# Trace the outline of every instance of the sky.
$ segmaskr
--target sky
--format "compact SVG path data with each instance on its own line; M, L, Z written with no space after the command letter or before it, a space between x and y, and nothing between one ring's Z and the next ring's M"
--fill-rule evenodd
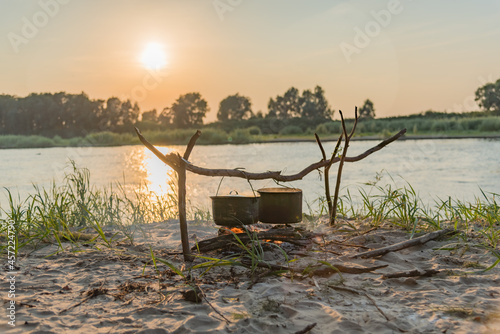
M331 1L323 0L31 0L0 0L0 94L23 96L33 93L51 92L86 93L93 99L106 99L113 96L137 101L142 111L167 108L182 94L198 92L207 100L210 110L205 122L214 121L220 101L230 95L238 93L251 99L254 112L267 113L268 99L282 94L292 86L302 90L322 86L332 109L341 111L348 116L367 99L373 101L377 118L413 114L429 110L456 112L479 110L473 98L476 88L500 78L500 1L432 0ZM149 61L144 61L144 53L148 48L158 50Z

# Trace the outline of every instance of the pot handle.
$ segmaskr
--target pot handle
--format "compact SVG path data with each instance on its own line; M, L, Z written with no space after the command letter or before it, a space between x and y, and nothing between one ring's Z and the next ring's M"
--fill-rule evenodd
M221 185L223 180L224 180L224 176L222 176L221 181L220 181L216 192L216 196L218 196L218 195L220 188ZM249 183L251 189L254 196L255 198L256 196L255 191L249 179L247 178L246 178L248 183ZM231 194L232 191L236 192L237 195L239 193L235 190L233 190L229 193Z

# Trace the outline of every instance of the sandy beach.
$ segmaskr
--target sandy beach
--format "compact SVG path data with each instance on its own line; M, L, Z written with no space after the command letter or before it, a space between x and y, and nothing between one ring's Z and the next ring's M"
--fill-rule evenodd
M316 234L303 246L285 242L278 246L264 247L264 262L277 266L288 266L290 270L279 275L270 275L269 268L250 269L240 266L221 266L188 270L182 259L178 221L172 220L133 227L134 233L133 243L119 234L115 236L111 247L98 243L63 244L66 250L55 254L59 246L49 243L40 245L36 250L23 249L17 260L15 328L8 324L7 311L9 300L5 291L2 295L2 317L0 331L14 333L305 333L500 333L500 267L484 272L497 259L490 251L477 247L468 247L459 236L445 237L373 258L352 258L358 253L394 244L409 239L409 233L393 228L370 229L357 222L357 231L335 230L320 220L303 227ZM189 222L189 232L192 243L217 236L218 229L214 224ZM359 273L337 272L332 268L341 265L351 268L381 267L370 272ZM232 255L234 251L211 251L202 256L219 259ZM410 271L424 276L391 277L392 274ZM158 259L162 259L182 270L183 278ZM192 265L209 261L197 257ZM110 238L116 232L108 228L106 235ZM8 282L4 272L1 281ZM151 252L156 260L156 270L153 262ZM282 250L286 251L289 264Z

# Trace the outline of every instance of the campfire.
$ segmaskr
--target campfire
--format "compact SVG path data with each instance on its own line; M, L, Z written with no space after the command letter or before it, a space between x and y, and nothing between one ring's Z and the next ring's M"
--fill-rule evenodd
M318 234L285 225L254 224L243 227L219 227L218 236L216 237L200 241L192 250L194 251L198 250L202 253L217 250L227 249L234 245L237 241L235 236L244 243L248 243L254 240L258 240L264 243L273 243L282 246L288 245L287 247L295 248L310 245Z

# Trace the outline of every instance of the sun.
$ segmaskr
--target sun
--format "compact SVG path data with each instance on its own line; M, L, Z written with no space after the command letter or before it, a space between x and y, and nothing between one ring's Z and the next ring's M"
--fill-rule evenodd
M140 60L144 67L150 70L159 70L163 68L167 65L167 59L164 45L154 42L150 42L152 43L148 43L141 55Z

